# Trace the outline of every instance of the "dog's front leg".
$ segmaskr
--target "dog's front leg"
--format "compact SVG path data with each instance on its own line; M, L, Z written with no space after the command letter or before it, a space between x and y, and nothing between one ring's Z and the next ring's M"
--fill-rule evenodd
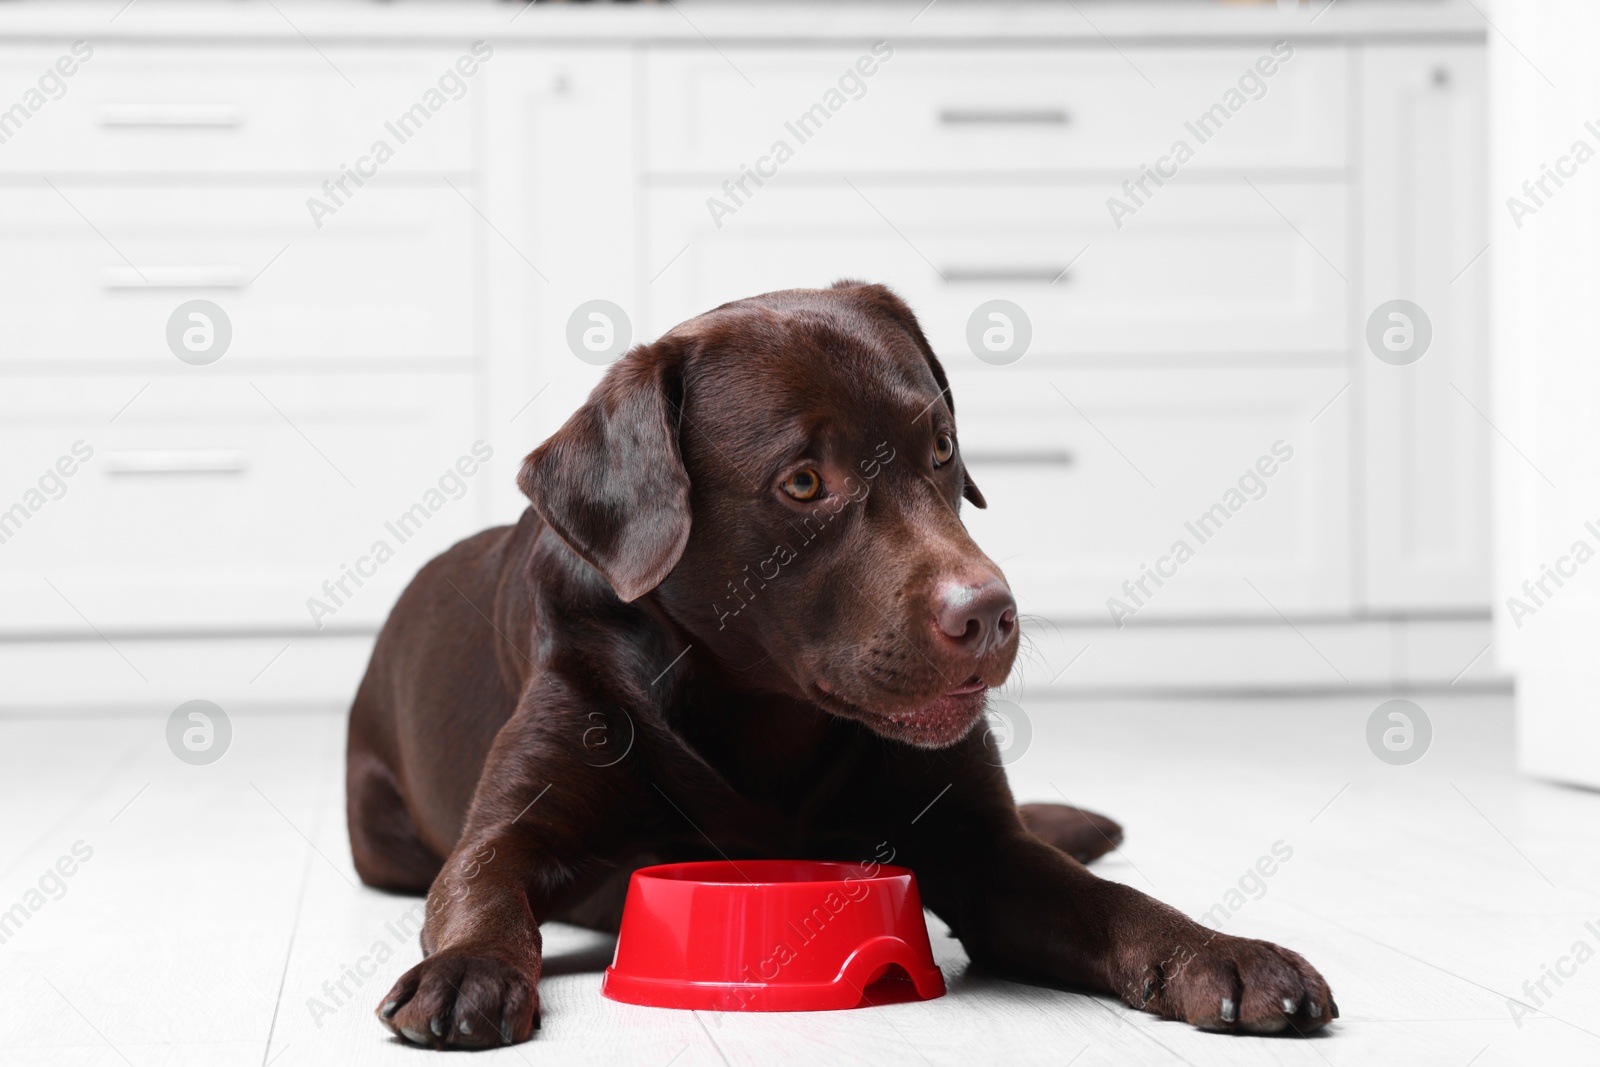
M553 867L553 859L516 827L503 822L474 828L452 854L429 892L423 938L425 959L400 978L378 1007L379 1016L393 1032L416 1044L439 1048L496 1046L528 1040L537 1020L542 944L536 917L537 902L529 897L526 886L537 882L539 870Z
M393 1032L416 1044L439 1048L482 1048L527 1041L538 1023L542 946L538 922L551 911L551 902L571 885L574 867L605 845L613 829L630 824L627 806L638 785L622 767L598 767L583 756L603 717L530 711L531 699L500 731L489 755L461 838L429 891L422 940L425 959L402 976L379 1005L378 1016Z
M983 843L968 837L971 850L959 864L936 863L925 877L923 865L916 867L933 909L949 920L974 961L1116 995L1133 1007L1211 1030L1260 1033L1318 1030L1338 1015L1326 981L1301 955L1271 943L1220 934L1129 886L1098 878L1078 862L1018 827L1005 827Z

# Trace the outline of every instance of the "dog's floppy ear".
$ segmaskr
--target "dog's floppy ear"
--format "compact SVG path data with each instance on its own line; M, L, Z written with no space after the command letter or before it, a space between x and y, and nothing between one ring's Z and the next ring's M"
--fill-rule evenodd
M840 279L830 287L836 290L852 290L876 310L891 317L912 339L925 358L950 410L954 415L953 395L945 372L909 306L885 285L870 284L850 279ZM987 508L986 500L973 481L963 460L963 497L978 508Z
M675 343L664 341L636 348L614 365L577 413L524 460L517 482L538 513L570 548L605 577L621 600L629 603L655 588L677 564L690 533L689 479L679 447L677 412L681 403L681 354Z

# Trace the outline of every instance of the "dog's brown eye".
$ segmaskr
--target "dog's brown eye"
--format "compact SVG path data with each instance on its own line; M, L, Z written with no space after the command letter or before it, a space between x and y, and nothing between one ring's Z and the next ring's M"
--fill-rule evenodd
M822 490L822 481L818 472L810 468L805 468L795 473L782 483L782 488L786 494L797 500L808 501L816 498Z
M935 439L933 455L935 466L942 466L950 461L955 451L955 442L953 436L947 432L940 432Z

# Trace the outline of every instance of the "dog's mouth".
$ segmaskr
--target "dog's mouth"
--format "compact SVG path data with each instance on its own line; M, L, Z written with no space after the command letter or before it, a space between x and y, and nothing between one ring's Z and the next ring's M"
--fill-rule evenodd
M874 710L846 700L823 678L812 684L820 704L831 712L860 722L889 739L925 748L945 748L963 739L982 717L989 685L975 675L964 682L923 705L891 710Z

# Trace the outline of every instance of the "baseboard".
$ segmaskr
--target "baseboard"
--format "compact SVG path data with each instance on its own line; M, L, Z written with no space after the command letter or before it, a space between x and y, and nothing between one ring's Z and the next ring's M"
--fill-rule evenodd
M346 634L309 636L113 637L108 640L0 640L0 714L146 710L163 715L187 699L208 699L230 711L347 707L364 671L376 634Z
M1387 618L1363 620L1236 621L1115 627L1029 619L1025 624L1026 643L1010 688L1032 695L1067 694L1106 696L1151 694L1184 695L1355 693L1443 688L1479 689L1509 684L1496 665L1488 618ZM0 714L59 713L138 709L162 713L189 699L205 698L231 709L346 708L370 657L374 633L344 633L309 636L115 636L108 640L0 639Z
M1013 680L1024 693L1045 694L1055 691L1078 694L1282 692L1286 693L1504 687L1510 682L1496 664L1489 617L1277 620L1126 626L1054 623L1030 619L1023 629L1029 640Z

